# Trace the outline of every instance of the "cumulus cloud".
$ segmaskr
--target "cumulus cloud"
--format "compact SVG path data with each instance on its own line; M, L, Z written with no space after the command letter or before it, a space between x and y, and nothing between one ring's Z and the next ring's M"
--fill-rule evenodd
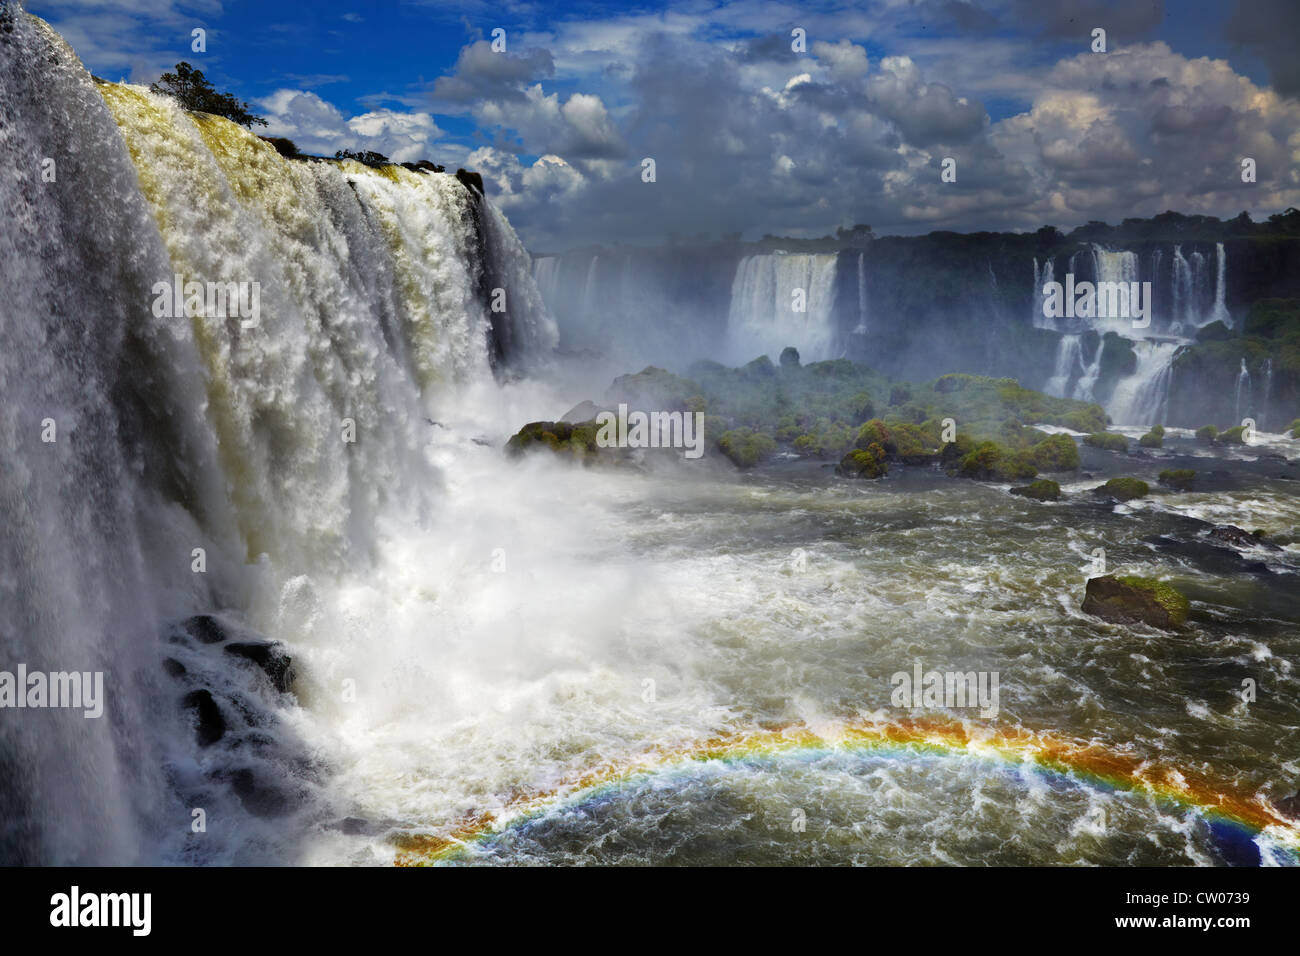
M412 162L420 159L440 157L438 161L446 163L447 148L434 142L444 135L430 114L379 109L349 117L315 93L304 90L281 89L257 102L268 122L264 135L289 137L304 152L330 156L338 149L368 150L379 152L398 162ZM458 148L451 151L460 156L464 151Z

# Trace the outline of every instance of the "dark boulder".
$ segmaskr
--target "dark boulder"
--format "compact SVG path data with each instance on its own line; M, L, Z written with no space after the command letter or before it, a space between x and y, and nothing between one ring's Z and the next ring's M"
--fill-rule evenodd
M1165 629L1176 629L1185 622L1190 606L1187 598L1170 585L1150 578L1108 575L1088 580L1082 610L1086 613L1117 623L1138 622Z
M183 621L183 626L187 633L205 644L219 643L229 639L224 627L212 615L198 615Z
M259 642L242 642L229 644L223 649L228 653L245 659L255 664L266 674L277 691L288 692L295 677L292 667L292 658L284 652L283 645L277 642L261 641Z
M196 738L200 747L206 747L218 742L226 732L227 724L210 692L205 689L198 689L186 694L182 699L182 706L193 711L196 721Z
M478 172L471 172L461 168L455 173L455 177L472 193L476 192L480 196L485 196L482 177Z
M1281 550L1278 546L1266 541L1257 534L1251 533L1232 525L1215 526L1209 533L1210 538L1240 548L1261 547L1275 551Z

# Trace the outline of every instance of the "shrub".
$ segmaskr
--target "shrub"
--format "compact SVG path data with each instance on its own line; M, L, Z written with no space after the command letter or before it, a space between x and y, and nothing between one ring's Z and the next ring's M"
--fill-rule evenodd
M1164 431L1162 427L1157 425L1139 439L1139 443L1141 447L1154 448L1161 448L1163 444L1163 439Z
M1086 436L1082 441L1089 446L1117 452L1126 452L1128 448L1128 443L1125 437L1116 433L1104 432L1096 432Z
M1099 494L1105 495L1122 502L1144 497L1149 493L1149 486L1145 481L1131 477L1113 478L1095 490Z
M978 480L993 480L1002 481L1032 479L1037 475L1037 470L1023 452L1011 452L994 442L986 441L979 445L962 459L957 472L958 476Z
M1061 494L1059 484L1051 479L1038 479L1029 485L1010 489L1012 494L1028 497L1040 501L1055 501L1059 499Z
M1029 452L1029 459L1039 471L1053 472L1077 469L1080 465L1080 458L1077 445L1069 435L1058 434L1047 437L1032 447Z
M1214 425L1204 425L1195 432L1195 437L1198 441L1211 443L1215 441L1219 430Z
M749 428L738 428L723 433L718 440L718 448L735 464L741 468L750 468L757 464L761 459L770 455L776 450L776 442L766 435Z
M1245 430L1244 426L1238 425L1218 433L1215 439L1216 443L1223 444L1245 444L1245 439L1244 434Z
M1193 469L1167 469L1160 472L1158 477L1161 483L1180 491L1190 491L1196 474Z

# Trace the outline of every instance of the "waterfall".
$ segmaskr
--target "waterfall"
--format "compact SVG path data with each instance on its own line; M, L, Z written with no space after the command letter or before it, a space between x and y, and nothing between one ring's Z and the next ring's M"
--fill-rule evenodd
M1095 276L1098 283L1116 283L1128 288L1139 280L1139 264L1137 254L1129 251L1110 251L1093 243L1092 250ZM1132 319L1118 316L1098 316L1089 327L1101 331L1115 331L1122 335L1132 335Z
M1054 260L1050 258L1046 259L1040 272L1038 261L1036 256L1033 261L1034 269L1034 286L1032 298L1032 322L1034 327L1047 329L1056 330L1056 321L1044 315L1043 302L1044 302L1043 291L1044 286L1054 281Z
M427 451L431 418L465 390L493 384L490 354L548 349L555 336L518 240L504 217L450 176L340 162L289 161L256 136L222 119L186 111L141 87L93 82L69 47L46 24L6 3L0 13L0 186L0 432L12 458L1 471L0 640L5 663L39 671L102 671L107 699L103 719L89 720L73 710L7 711L0 723L0 860L70 864L277 859L278 828L264 828L231 780L259 774L295 736L264 701L247 697L243 715L259 729L242 749L213 746L199 760L177 687L161 668L174 622L199 612L225 611L308 654L329 602L367 618L368 575L395 530L424 527L438 504L440 474ZM209 283L241 283L261 291L258 319L205 310L201 290ZM314 793L309 759L269 775ZM482 291L504 288L507 304L497 341ZM188 826L194 806L207 808L212 832L195 837ZM323 672L348 655L337 647L318 651ZM41 181L41 157L57 159L56 181ZM182 314L171 316L175 277L182 276ZM326 708L335 689L308 684Z
M1084 367L1083 373L1074 388L1072 398L1090 402L1094 400L1093 390L1100 376L1102 360L1105 348L1105 341L1104 336L1098 343L1097 350L1091 362Z
M733 282L727 329L727 348L734 361L746 361L765 353L774 360L785 346L795 346L804 359L815 361L832 357L835 335L833 312L837 255L790 255L778 253L744 257L738 265ZM806 311L794 311L795 292L802 290Z
M1062 336L1059 345L1054 370L1044 387L1044 391L1056 397L1069 397L1069 384L1075 373L1083 371L1081 336L1077 334L1067 334Z
M1271 358L1266 358L1263 365L1264 380L1261 401L1258 411L1261 419L1267 419L1270 412L1270 404L1273 381L1273 370Z
M867 290L865 260L865 253L859 252L857 266L857 285L859 321L854 330L854 334L865 334L867 330Z
M1236 381L1235 398L1234 424L1239 424L1244 416L1250 413L1253 400L1252 382L1244 356L1240 363L1240 371Z
M1193 307L1191 267L1181 251L1181 246L1175 244L1173 254L1172 305L1173 323L1181 330L1195 324L1191 311Z
M1173 357L1181 344L1141 340L1134 343L1137 365L1135 371L1118 384L1108 403L1107 411L1117 424L1147 426L1161 423L1166 412Z
M1217 242L1216 247L1216 274L1214 300L1211 313L1207 322L1221 321L1231 328L1232 322L1225 305L1226 285L1226 252L1222 242Z

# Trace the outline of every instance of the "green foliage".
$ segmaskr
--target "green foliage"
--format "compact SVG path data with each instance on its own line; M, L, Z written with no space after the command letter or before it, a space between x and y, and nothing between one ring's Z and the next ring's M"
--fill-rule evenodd
M1063 434L1047 436L1029 449L1029 460L1039 471L1054 472L1073 470L1080 466L1080 457L1077 445L1070 436Z
M340 160L354 160L368 166L377 167L391 165L391 161L383 154L372 151L355 151L348 149L341 149L335 152L334 158Z
M704 399L709 409L718 412L708 392L700 385L653 366L649 366L638 373L617 377L606 393L606 402L612 404L625 403L634 410L688 411L690 405L700 399ZM772 421L779 416L772 415Z
M1171 585L1153 578L1137 576L1117 576L1117 580L1124 585L1147 594L1169 613L1170 623L1180 626L1184 623L1190 609L1189 599Z
M1095 490L1098 493L1122 502L1144 497L1149 493L1149 485L1144 481L1131 477L1120 477L1111 479Z
M764 458L775 452L777 447L775 441L766 435L745 427L724 432L718 439L718 447L734 464L743 469L752 467Z
M295 144L289 139L282 137L258 137L272 145L280 155L286 158L299 158L301 155Z
M1037 475L1037 470L1024 452L1013 452L992 441L985 441L977 446L961 460L957 473L960 477L989 481L1010 481L1032 479Z
M1195 437L1198 441L1210 443L1214 442L1218 433L1217 427L1213 425L1205 425L1196 430Z
M1289 427L1289 431L1293 438L1300 438L1300 418L1298 418L1293 421Z
M1128 442L1125 437L1116 433L1104 432L1098 432L1086 435L1082 442L1090 446L1117 452L1128 452Z
M149 87L153 93L174 97L186 109L210 114L226 118L238 125L250 128L254 125L268 126L266 119L249 112L249 104L239 100L231 94L217 91L201 72L186 62L176 64L176 72L164 72L159 80Z
M1161 483L1180 491L1191 491L1196 473L1193 469L1167 469L1161 471L1158 476Z
M1139 439L1139 444L1141 447L1154 448L1161 448L1163 444L1164 430L1162 426L1157 425Z
M1054 501L1059 500L1061 493L1058 482L1048 479L1039 479L1026 486L1009 489L1012 494L1023 496L1040 501Z
M888 464L885 450L878 444L872 444L866 449L854 449L845 455L836 470L840 476L852 478L877 479L888 473Z
M1244 426L1238 425L1218 433L1215 439L1216 443L1223 444L1245 444L1245 439L1244 434L1245 430Z
M859 449L865 449L874 443L882 446L887 452L895 449L890 430L881 419L871 419L860 427L855 442L855 447Z

